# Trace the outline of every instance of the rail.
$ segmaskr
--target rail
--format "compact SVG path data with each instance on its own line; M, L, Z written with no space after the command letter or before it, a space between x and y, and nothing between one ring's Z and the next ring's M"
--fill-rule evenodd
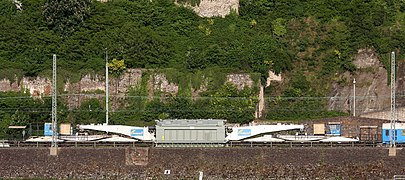
M326 148L343 147L386 147L382 143L370 142L350 142L346 143L332 142L243 142L233 141L225 144L222 144L224 148L249 147L253 147L272 148L272 147L279 148L301 148L322 147ZM96 141L92 142L59 142L58 146L62 148L68 147L71 148L83 147L90 148L108 148L131 147L156 147L156 144L152 142L99 142ZM36 142L14 141L7 141L7 142L11 148L29 148L50 147L52 143L48 142ZM200 147L223 148L219 146L187 146L173 146L176 147ZM403 147L403 144L397 144L398 147Z
M291 142L231 142L227 144L231 147L280 147L284 148L303 147L301 148L310 147L340 147L382 147L384 146L380 143L368 142L316 142L312 141L308 142L295 142L289 141Z
M99 142L93 141L95 142L59 142L57 146L62 148L69 147L78 147L99 148L106 148L110 147L114 148L123 147L148 147L153 146L153 143L149 142ZM51 146L51 142L33 142L15 141L11 141L13 142L9 142L11 148L12 147L18 147L25 148L30 147L28 148L43 147L49 147Z

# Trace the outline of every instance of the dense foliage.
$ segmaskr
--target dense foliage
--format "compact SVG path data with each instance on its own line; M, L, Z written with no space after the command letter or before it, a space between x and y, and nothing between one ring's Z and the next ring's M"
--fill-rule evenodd
M49 75L52 54L57 53L59 66L63 73L63 78L76 79L90 71L97 73L103 71L105 51L108 51L109 59L125 59L126 68L146 68L150 69L171 68L179 71L197 74L210 68L225 68L235 72L259 73L263 83L269 69L277 73L284 72L291 82L277 91L266 89L267 95L294 98L324 96L329 90L329 86L322 86L332 80L335 73L356 70L351 62L353 54L360 48L371 48L378 52L384 65L388 66L388 52L395 50L403 57L401 51L405 45L405 0L276 0L240 0L239 15L234 12L224 18L201 18L188 8L178 6L171 0L136 0L112 0L106 3L96 1L36 0L21 0L23 7L18 10L11 0L1 0L0 8L0 79L5 77L14 80L14 75L23 76ZM163 109L160 113L136 115L137 118L153 119L164 117L179 118L198 117L207 117L233 119L244 122L253 118L238 117L231 111L221 111L222 107L236 110L238 106L226 104L233 102L227 100L197 101L175 97L169 97L166 104L154 99L141 104L143 111ZM249 97L252 95L232 90L228 85L217 87L208 97L233 97L240 96ZM198 115L196 110L192 117L189 113L177 112L178 107L220 108L220 111ZM276 109L292 108L294 104L305 105L298 103L280 103L276 105L268 102L269 107ZM125 112L120 115L111 117L118 123L126 121ZM279 119L276 111L269 111L267 118L272 119ZM199 0L180 0L179 3L198 4ZM314 101L312 107L323 107L325 101ZM15 112L3 112L4 117L11 117ZM85 119L86 115L78 115L79 119ZM231 94L223 93L225 87ZM190 97L190 92L180 96ZM299 114L292 117L282 117L295 119ZM240 102L242 107L247 102ZM90 104L97 103L90 100ZM222 104L215 107L213 104Z
M103 69L105 52L108 48L109 58L124 59L128 68L173 68L193 71L210 67L232 68L244 72L262 72L264 77L266 70L270 68L278 72L290 69L294 54L286 50L287 44L274 38L272 34L260 31L248 21L233 13L226 18L201 18L189 9L177 6L171 0L155 1L138 1L116 0L106 3L93 2L89 5L82 1L41 1L23 0L24 10L12 12L8 7L1 10L2 27L0 31L2 43L0 60L10 68L23 70L23 75L36 76L50 67L51 54L56 53L62 68L67 70L80 69L85 73L89 70L99 71ZM12 3L7 1L1 1L6 6ZM60 12L54 10L59 6L63 7ZM63 3L67 4L65 6L59 5Z
M80 26L89 15L90 11L90 6L91 0L47 0L44 6L43 14L50 28L58 32L62 35L68 35L72 32L76 31L76 28L80 27Z

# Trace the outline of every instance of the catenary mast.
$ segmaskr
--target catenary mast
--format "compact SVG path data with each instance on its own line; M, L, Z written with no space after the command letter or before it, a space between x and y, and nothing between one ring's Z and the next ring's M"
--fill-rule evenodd
M395 79L396 66L395 59L395 52L392 52L391 55L391 117L390 126L391 124L390 131L390 147L394 147L396 146L395 141L396 134L395 131L395 122L397 117L396 116L396 102L395 95L396 97L395 88L396 90Z
M52 148L56 148L58 147L57 140L57 94L56 73L56 54L53 54L53 61L52 86L52 141L51 146Z
M105 67L106 75L106 125L108 125L109 121L109 105L108 107L109 102L108 87L109 82L108 81L108 72L109 74L108 69L108 52L106 49L106 63Z

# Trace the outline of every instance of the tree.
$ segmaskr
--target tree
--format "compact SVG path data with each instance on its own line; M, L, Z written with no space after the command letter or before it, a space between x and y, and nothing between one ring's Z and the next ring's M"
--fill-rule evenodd
M90 7L93 0L47 0L43 8L43 14L48 24L49 28L54 30L64 35L67 35L79 29L80 26L86 19L90 14Z
M16 6L11 2L13 1L6 1L2 0L4 1L0 1L0 15L5 16L13 14L15 14L16 10Z
M284 23L285 25L285 20L282 18L278 18L273 21L272 20L273 32L274 34L279 37L284 36L287 32L287 28L286 30Z
M76 115L76 122L73 123L78 124L84 124L99 123L103 123L105 118L104 119L105 111L103 107L99 100L94 98L95 99L89 99L82 102L79 109L77 110Z
M118 94L118 90L120 79L121 76L126 68L124 61L125 60L121 60L113 59L111 63L108 63L108 68L112 71L108 71L115 76L116 80L115 91L116 94ZM117 102L117 100L116 100L112 102Z
M126 66L124 60L120 60L114 59L110 62L112 63L108 63L108 67L110 71L109 72L115 76L118 77L123 73L126 68Z
M251 88L246 87L242 90L238 90L236 86L230 83L226 83L220 89L210 96L210 105L209 107L212 112L213 118L220 118L225 119L232 123L240 123L242 124L247 123L254 119L254 115L256 104L258 100Z
M0 124L0 139L4 139L7 138L7 133L8 127L11 123L11 119L10 114L3 111L0 111L0 119L1 117Z

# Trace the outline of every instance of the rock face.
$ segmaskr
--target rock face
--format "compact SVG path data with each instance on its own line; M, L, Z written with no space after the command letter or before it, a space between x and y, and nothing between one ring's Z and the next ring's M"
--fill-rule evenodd
M249 74L229 74L231 75L227 75L227 82L229 82L236 85L237 89L240 90L241 90L247 86L247 87L251 88L253 86L253 82L254 83Z
M356 67L361 69L366 68L372 68L377 66L381 66L380 62L374 50L372 49L360 49L355 56L354 59L353 63Z
M13 2L15 5L17 9L17 10L22 11L23 10L23 6L21 1L17 0L13 0Z
M163 97L169 95L169 94L174 95L178 94L179 90L178 84L171 82L167 79L165 74L159 73L153 73L149 76L143 77L142 76L144 70L140 69L129 69L119 77L109 77L109 92L112 105L111 109L117 109L120 105L119 101L127 95L129 88L135 87L141 82L143 78L148 78L148 99L152 99L156 94L160 94ZM63 86L63 92L59 92L59 95L64 94L63 99L67 102L67 106L72 109L80 107L81 102L87 99L94 98L98 98L101 102L105 97L105 78L103 75L93 74L94 75L88 74L82 77L80 81L73 83L67 80ZM18 92L22 90L34 97L40 98L44 96L51 96L51 79L40 77L24 77L19 81L15 80L11 81L7 79L0 80L0 92L6 92L11 91ZM250 87L254 86L254 82L251 78L249 74L229 74L226 81L236 85L238 89L242 89L246 87ZM198 94L207 90L207 81L202 81L204 82L199 89L191 89L192 95L193 98L198 97Z
M278 81L278 82L282 81L282 77L281 74L276 75L275 73L269 70L268 73L268 77L266 83L266 87L270 86L272 80L273 81Z
M9 81L11 80L6 79L2 79L1 81L0 79L0 91L3 92L7 92L11 91L18 92L20 89L20 87L17 79L14 80L14 82Z
M331 97L328 105L330 110L344 111L354 115L354 108L356 111L356 116L389 119L390 117L390 87L388 81L388 75L387 71L380 62L377 55L373 49L360 49L354 57L353 64L358 68L355 73L351 73L347 72L336 76L337 81L332 84L334 90L328 95ZM179 91L179 85L168 80L164 74L160 73L153 73L149 76L143 76L143 69L128 69L121 77L110 77L109 86L109 94L111 95L112 109L116 109L123 104L118 103L127 93L129 88L133 87L139 84L143 78L148 78L148 98L151 99L157 94L164 96L169 94L176 95ZM97 98L101 101L105 98L104 94L105 90L105 76L96 74L92 75L88 74L83 76L80 81L73 83L67 80L63 87L63 92L58 93L65 94L64 98L69 108L78 108L83 101L90 98ZM16 77L14 80L4 79L0 80L0 92L12 91L17 92L22 91L28 93L33 97L38 97L49 96L51 92L51 80L43 77L24 77L19 80ZM399 120L405 120L405 100L402 96L405 89L405 63L398 61L397 79L396 84L398 115ZM238 89L242 89L246 87L261 86L253 81L249 74L227 74L226 81L236 85ZM264 97L264 87L260 87L259 98L259 102L256 113L256 118L260 118L265 110ZM209 86L205 80L198 89L191 89L191 95L194 99L199 96L198 94L207 90ZM269 71L269 77L266 83L267 87L272 81L283 81L282 77ZM354 92L353 79L356 78L356 98L354 98ZM355 99L355 108L354 107L354 99Z
M201 0L199 4L195 6L187 5L187 4L184 6L188 6L192 8L199 16L204 17L224 17L234 11L237 13L239 12L239 0Z
M175 84L167 80L165 75L163 74L154 74L153 76L152 74L149 80L149 86L152 86L149 88L149 98L150 98L154 95L153 91L163 92L162 95L162 96L166 94L177 94L179 89L178 85Z
M396 81L396 86L395 90L396 94L396 112L395 114L397 118L397 120L401 121L405 121L405 98L404 94L405 90L405 63L402 61L398 61L397 59ZM369 98L374 101L379 101L379 99L383 99L383 101L381 101L380 108L373 112L369 112L361 115L363 117L377 118L390 120L391 118L391 113L390 109L391 101L390 102L391 94L391 89L387 77L387 81L384 81L379 84L375 85L376 90L377 89L381 89L381 87L387 86L387 88L385 88L385 92L381 93L383 96L379 98ZM381 83L386 83L384 84ZM382 91L384 90L379 90Z
M34 79L28 78L24 77L26 78L23 78L22 83L24 90L29 90L31 95L31 96L38 97L36 96L50 95L51 91L51 81L46 78L42 78L38 77Z
M353 63L358 69L353 75L347 72L339 76L339 80L333 84L333 91L331 94L332 97L329 102L329 109L334 110L342 110L354 115L354 108L356 116L369 117L374 118L366 115L367 113L386 110L390 108L390 87L388 81L388 76L387 71L380 62L374 50L370 49L360 49L354 57ZM354 87L353 80L356 79L355 88L355 99L354 97ZM356 104L354 106L354 99ZM398 78L397 82L400 82Z
M23 90L24 93L28 93L33 97L37 97L46 96L50 95L51 91L51 82L48 78L36 77L35 78L29 77L24 77L20 82L16 77L13 82L7 79L0 80L0 92L7 92L11 91L18 92L22 90Z
M81 80L77 83L70 83L69 80L65 83L64 87L64 91L66 92L83 93L89 93L97 91L95 90L100 90L105 91L105 84L104 77L98 76L100 75L95 75L93 76L89 74L88 74L84 76L83 76Z

